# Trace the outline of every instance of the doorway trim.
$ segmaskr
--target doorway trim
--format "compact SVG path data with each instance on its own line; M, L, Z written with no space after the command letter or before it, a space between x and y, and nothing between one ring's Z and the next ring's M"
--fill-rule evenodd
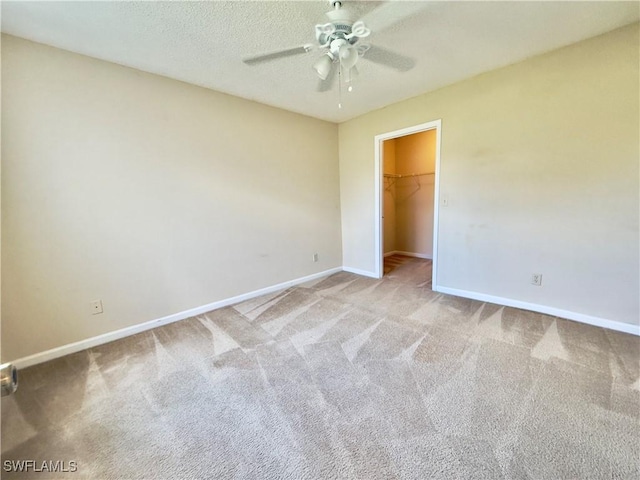
M375 267L375 278L382 278L384 272L383 265L384 261L383 242L383 196L384 188L383 165L383 145L384 141L430 130L436 129L435 175L434 186L433 245L432 274L432 289L437 290L437 265L439 210L440 158L441 132L442 120L433 121L381 134L374 136L375 164L374 180L375 184L375 249L377 257Z

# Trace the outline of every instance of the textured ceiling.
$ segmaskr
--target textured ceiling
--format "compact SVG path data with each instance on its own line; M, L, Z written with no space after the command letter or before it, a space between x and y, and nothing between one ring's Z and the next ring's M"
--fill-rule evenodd
M367 42L415 59L415 67L408 72L400 72L364 59L358 63L359 74L352 93L343 92L343 109L338 109L338 88L322 93L316 91L318 79L311 67L320 54L316 51L252 66L243 63L241 59L254 55L315 42L314 25L327 22L323 13L331 9L328 1L299 1L125 2L2 2L2 32L202 86L334 122L339 122L504 65L609 31L639 19L640 2L420 2L411 15L389 27L393 12L405 12L415 2L388 2L395 4L344 0L344 5L352 10L357 19L364 15L373 31Z

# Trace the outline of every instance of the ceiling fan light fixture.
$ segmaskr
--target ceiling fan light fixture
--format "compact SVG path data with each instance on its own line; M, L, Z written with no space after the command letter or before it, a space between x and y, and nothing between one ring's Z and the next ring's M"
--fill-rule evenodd
M317 60L313 66L314 69L318 75L322 80L326 80L331 70L332 64L334 58L329 51L327 53L323 55Z
M353 66L354 67L358 59L358 53L356 49L352 46L348 44L343 44L339 49L339 56L342 67L346 70L350 70Z

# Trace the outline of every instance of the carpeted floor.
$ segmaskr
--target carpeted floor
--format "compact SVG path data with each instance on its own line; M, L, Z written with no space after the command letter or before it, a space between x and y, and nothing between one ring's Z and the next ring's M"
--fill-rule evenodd
M385 278L377 280L344 273L160 328L21 371L21 384L15 396L2 398L2 461L23 459L77 462L76 473L3 473L2 478L130 479L226 478L491 479L640 479L640 338L535 313L434 293L430 289L430 261L396 257L389 260Z

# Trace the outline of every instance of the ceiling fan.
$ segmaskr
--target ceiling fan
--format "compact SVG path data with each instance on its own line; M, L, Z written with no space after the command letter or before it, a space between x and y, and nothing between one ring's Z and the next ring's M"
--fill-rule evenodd
M352 80L359 74L356 65L361 58L402 71L409 71L415 64L414 60L381 47L368 44L360 41L370 36L373 31L380 31L391 26L424 8L426 2L387 2L355 21L352 12L347 8L343 8L341 0L330 0L329 2L333 9L325 14L329 21L315 26L315 36L317 44L306 44L296 47L250 57L243 60L244 64L253 65L295 55L303 54L319 49L323 54L313 63L313 68L320 80L317 89L320 93L332 89L336 74L340 77L339 88L343 82L351 92Z

